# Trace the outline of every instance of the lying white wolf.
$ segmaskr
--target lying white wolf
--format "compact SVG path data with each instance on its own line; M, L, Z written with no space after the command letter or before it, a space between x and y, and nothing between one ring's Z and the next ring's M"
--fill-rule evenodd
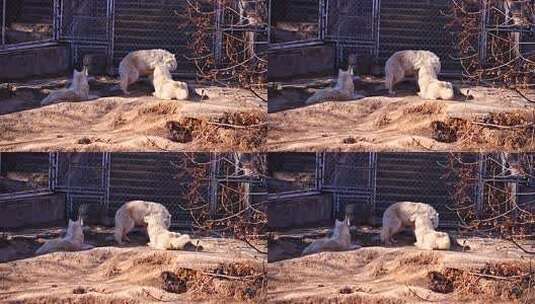
M360 98L364 97L354 93L353 73L352 68L346 71L339 69L338 78L335 87L331 87L319 90L309 97L304 103L308 105L325 101L346 101Z
M432 221L427 216L423 215L417 215L415 222L415 229L416 243L413 244L420 249L432 250L434 249L449 250L451 245L448 233L435 231Z
M79 218L76 222L69 219L69 223L65 237L48 240L35 252L36 255L40 255L53 252L60 251L76 251L90 249L94 247L84 243L83 224L82 218Z
M309 245L303 250L302 255L307 255L321 252L326 251L342 251L351 249L351 240L349 219L346 217L345 221L340 221L336 220L334 229L333 233L331 237L322 239L316 240Z
M397 202L388 207L383 214L383 223L380 238L387 245L393 244L393 235L394 235L400 232L405 228L409 228L414 229L415 222L418 217L426 218L430 220L434 228L438 228L439 219L439 215L433 207L425 203L411 202Z
M130 241L127 235L135 226L140 226L147 227L144 218L149 215L153 215L159 217L166 228L169 228L171 221L171 216L167 209L162 205L158 203L138 200L127 202L120 207L115 214L115 224L114 237L117 243L122 244L123 239L127 241Z
M85 67L81 72L74 70L73 74L73 78L71 84L68 88L56 90L52 92L45 98L41 102L41 106L49 105L51 104L63 102L71 102L84 101L90 99L89 92L88 75L87 68Z
M187 83L179 81L174 81L167 67L163 65L157 65L154 70L152 80L154 87L155 91L152 95L160 99L172 100L170 99L183 100L188 99L189 95L188 87Z
M192 240L188 234L182 234L169 231L162 219L159 215L155 214L151 214L144 217L144 220L147 225L147 229L150 241L148 244L151 248L164 250L171 249L179 250L184 248L187 244L191 244Z
M177 63L174 55L168 51L161 49L153 49L149 50L141 50L132 52L126 55L121 61L119 65L120 86L124 94L128 94L128 86L138 80L140 76L148 76L153 74L154 70L157 65L164 65L169 70L174 71L177 67Z
M405 50L396 52L386 61L385 68L385 86L388 90L390 94L394 94L393 89L394 85L404 80L408 76L418 76L417 73L422 67L428 67L434 71L436 76L440 73L441 65L439 57L430 51L416 50Z
M449 82L439 80L433 68L426 66L419 69L418 74L418 83L420 90L418 94L422 99L426 99L437 100L435 99L449 100L453 99L455 94L454 92L453 85Z

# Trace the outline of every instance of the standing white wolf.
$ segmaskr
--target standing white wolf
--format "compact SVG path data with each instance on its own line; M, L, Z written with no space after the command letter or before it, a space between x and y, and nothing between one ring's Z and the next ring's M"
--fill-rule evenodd
M188 87L187 83L173 80L171 74L166 66L162 65L157 65L154 70L152 81L154 86L155 92L152 94L156 97L161 99L172 100L170 99L183 100L188 99L189 95Z
M416 220L419 216L430 220L434 228L438 228L439 218L439 214L433 207L425 203L413 202L397 202L388 207L383 214L383 223L380 238L387 245L393 244L393 235L394 235L400 232L405 228L409 228L414 229Z
M35 252L37 256L38 255L59 251L76 251L90 249L94 247L84 243L83 224L82 218L79 218L76 222L69 219L69 223L65 237L48 240Z
M386 61L385 68L385 86L388 90L390 95L395 93L393 90L394 85L404 80L408 76L418 76L417 71L424 67L428 67L432 69L435 75L439 74L441 69L441 65L439 57L430 51L416 50L405 50L396 52Z
M350 225L348 217L343 221L336 220L334 229L333 233L331 237L322 239L316 240L309 245L303 250L302 255L307 255L321 252L326 251L342 251L351 249L351 244Z
M161 49L152 49L150 50L141 50L132 52L126 55L121 61L119 65L120 86L124 94L128 94L128 86L138 80L140 76L148 76L152 74L157 65L164 65L169 70L174 71L177 67L176 57L168 51Z
M421 98L434 100L439 99L446 100L450 100L454 98L454 91L453 86L450 82L442 81L438 80L437 75L432 67L426 66L419 69L418 74L418 83L420 90L418 94Z
M417 242L413 244L420 249L432 250L435 249L447 250L451 248L450 239L448 233L435 231L432 221L427 217L423 215L420 215L416 217L414 230Z
M167 209L162 204L146 201L136 200L127 202L118 209L115 215L115 224L114 237L117 243L122 244L123 239L127 241L130 241L127 235L135 226L142 226L146 228L146 223L143 219L149 215L153 215L159 217L166 228L169 228L171 221L171 216Z
M331 87L319 90L309 97L304 103L308 105L325 101L346 101L354 99L361 98L362 96L354 94L353 71L350 69L346 71L339 69L338 78L335 87Z
M147 225L147 229L150 241L148 244L151 248L164 250L171 249L184 249L184 247L192 242L192 240L188 234L182 234L169 231L162 219L159 215L155 214L151 214L144 217L144 221Z
M52 92L45 98L41 102L41 106L43 106L61 102L71 102L82 101L90 99L89 95L88 72L86 66L81 72L74 70L73 74L73 78L71 84L68 88L56 90Z

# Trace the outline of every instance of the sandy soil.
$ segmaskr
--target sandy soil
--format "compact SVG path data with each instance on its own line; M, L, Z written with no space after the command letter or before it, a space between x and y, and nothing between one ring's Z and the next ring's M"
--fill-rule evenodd
M452 124L448 119L457 118L469 121L488 122L489 113L498 113L502 112L519 113L529 116L528 121L520 122L532 131L534 104L523 99L515 92L508 90L483 87L467 87L460 91L472 95L474 99L465 101L460 98L453 101L425 101L416 96L416 86L410 83L402 85L397 91L395 96L369 96L373 95L385 95L378 90L384 86L376 81L369 83L365 91L357 89L359 93L370 97L346 102L328 102L307 106L302 104L307 95L299 91L294 84L289 86L288 92L284 93L284 88L279 91L282 95L277 96L276 112L272 111L271 104L269 117L270 127L266 147L270 151L314 151L319 150L344 151L458 151L487 149L492 150L497 148L510 150L519 149L532 150L535 146L529 135L520 135L526 139L520 143L510 143L511 139L506 137L519 137L508 124L505 128L474 125L474 130L469 130L464 135L449 141L441 139L433 123L437 121ZM293 104L284 100L285 96L294 100ZM490 118L490 122L500 125L503 122L495 122ZM470 139L475 134L482 138ZM303 90L310 94L311 89ZM496 134L505 131L509 134Z
M200 102L159 100L151 96L151 88L141 82L132 88L132 96L109 96L118 94L110 88L117 85L114 80L103 78L90 83L93 95L108 96L89 101L76 103L62 103L39 108L39 102L49 88L60 87L65 81L60 79L42 80L19 84L14 96L0 100L0 127L0 151L160 151L164 150L181 151L226 150L257 150L260 145L259 141L245 145L241 145L244 136L258 136L259 127L225 120L225 116L254 114L257 125L261 125L265 119L266 104L249 91L240 89L216 87L198 87L197 91L204 92L209 98ZM196 118L207 122L206 124L213 127L212 134L195 137L183 143L175 141L165 123L171 121L179 121L185 118ZM250 129L258 131L252 135ZM241 125L236 128L231 125Z
M183 303L199 302L208 303L215 303L219 301L242 302L250 302L262 300L265 296L263 257L241 242L228 239L202 238L211 247L203 252L154 250L143 245L139 238L127 247L106 246L103 236L109 234L93 228L87 243L104 246L81 252L58 252L36 257L25 257L27 253L21 243L26 238L26 246L35 248L41 240L30 237L43 236L44 230L37 234L37 230L10 235L10 241L3 241L0 245L0 251L5 257L8 250L19 249L19 259L0 264L0 302L5 303L158 303L164 302ZM47 238L57 234L59 230L49 228Z
M286 235L286 242L279 241L277 245L268 247L270 253L277 251L280 259L283 250L289 250L286 259L268 264L268 299L274 303L424 303L432 302L443 303L532 303L535 298L535 273L529 264L534 260L511 243L502 240L475 238L458 238L459 243L463 244L464 249L457 248L450 251L425 251L403 243L398 247L385 247L373 245L377 241L371 230L364 233L370 237L357 242L365 246L359 249L343 252L327 252L301 257L299 253L307 244L310 232L301 231L301 239L297 239L296 232ZM535 244L530 245L523 244L528 249L533 249Z

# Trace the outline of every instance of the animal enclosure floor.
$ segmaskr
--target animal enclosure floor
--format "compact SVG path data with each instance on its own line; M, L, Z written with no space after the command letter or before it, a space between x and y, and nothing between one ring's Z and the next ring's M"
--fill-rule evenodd
M207 303L217 303L222 300L237 302L261 301L265 295L264 257L242 242L230 239L201 238L210 246L202 252L186 251L155 250L144 245L143 237L134 235L134 242L120 247L106 244L105 237L109 236L109 229L92 227L89 232L86 228L86 242L101 247L79 252L57 252L35 257L21 256L16 260L0 263L0 302L5 303L157 303L165 302L182 303L200 302ZM10 234L10 240L0 242L0 253L5 254L13 245L22 251L22 239L30 240L34 237L48 234L47 239L59 233L60 229L54 228L32 229ZM174 280L164 277L164 272L170 272L176 275ZM39 247L30 243L26 246Z
M467 251L432 251L420 250L412 246L388 247L373 246L342 252L327 252L289 259L268 264L268 300L273 303L430 303L532 303L535 299L535 291L533 287L535 277L529 255L524 253L511 243L494 239L467 238L461 241L471 248ZM535 244L525 245L527 250L533 250Z
M515 92L510 90L477 86L461 88L461 92L474 96L472 100L423 100L416 95L416 87L414 83L400 85L395 96L382 96L385 92L378 94L378 87L383 85L373 79L368 81L369 88L357 88L357 92L369 97L357 100L344 102L325 102L308 106L303 103L310 89L299 89L299 85L285 89L284 86L274 94L270 91L270 103L273 99L281 108L274 112L271 104L268 119L270 126L266 147L270 151L405 151L457 151L504 150L508 151L533 150L535 146L533 139L534 104L521 97ZM533 93L527 94L529 98L535 99ZM285 103L285 98L293 100Z
M133 86L130 96L113 96L119 94L112 88L117 86L116 81L105 78L99 78L90 82L92 95L107 96L84 102L67 102L41 107L39 103L49 88L56 88L65 83L65 79L41 80L23 84L16 84L17 88L13 95L0 100L1 115L0 120L0 151L164 151L199 151L258 150L265 137L261 128L266 116L266 104L250 91L242 89L217 87L213 86L197 87L197 91L204 94L210 98L198 102L169 100L161 100L151 96L152 88L142 83ZM175 121L183 124L181 128L193 134L190 139L180 140L175 139L166 124ZM191 123L192 119L199 123Z

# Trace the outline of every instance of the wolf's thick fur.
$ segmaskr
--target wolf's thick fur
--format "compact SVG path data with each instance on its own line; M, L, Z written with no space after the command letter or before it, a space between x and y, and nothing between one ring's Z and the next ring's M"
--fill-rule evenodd
M340 221L336 220L334 229L332 237L317 240L313 242L309 245L303 250L302 255L307 255L321 252L326 251L340 251L349 250L351 246L351 240L349 220L347 217L344 221Z
M393 244L393 236L401 231L405 228L409 228L414 229L414 224L417 217L429 218L434 228L438 227L439 219L439 215L434 208L427 204L415 202L397 202L388 207L383 214L383 224L380 237L383 242L387 245Z
M150 241L148 244L151 248L164 250L171 249L184 249L184 247L192 242L192 240L188 234L183 234L172 232L170 232L163 222L161 217L159 215L151 214L144 217L144 221L147 225L147 229Z
M357 98L354 94L353 72L352 69L345 71L340 69L338 74L338 78L335 87L322 89L316 92L304 102L308 105L325 101L344 101L351 100Z
M73 73L73 78L71 84L68 88L64 89L56 90L52 92L45 98L41 102L41 106L43 106L61 102L72 102L88 100L89 96L88 71L86 67L80 72L75 69Z
M418 83L420 90L418 94L421 98L426 99L437 100L435 99L449 100L453 99L455 94L454 93L453 85L449 82L443 81L438 80L437 75L435 71L432 67L426 66L419 69L418 74Z
M154 87L155 91L153 94L156 98L171 100L171 99L182 100L188 99L189 95L189 91L187 83L179 81L174 81L169 71L166 66L162 65L157 65L154 70L152 80Z
M69 219L69 223L65 237L48 240L35 252L37 256L38 255L59 251L76 251L89 249L94 247L90 245L84 244L83 223L82 218L79 218L76 222Z
M114 237L117 243L122 244L123 239L129 241L127 234L136 226L141 226L146 227L146 223L143 218L148 215L153 215L159 217L165 228L169 228L171 221L171 216L167 209L162 205L158 203L138 200L127 202L116 211L115 218L115 224Z
M416 50L405 50L403 51L399 51L395 53L386 61L385 68L385 86L388 90L390 94L394 94L393 89L394 85L404 80L408 76L418 76L417 73L422 67L428 67L434 70L436 76L439 74L441 69L441 65L439 57L430 51Z
M450 239L448 234L444 232L439 232L434 229L432 221L427 216L423 215L417 215L415 222L415 230L414 230L417 242L413 244L420 249L432 250L436 249L445 250L449 250L451 245Z
M169 70L174 71L177 67L177 63L174 55L166 50L160 49L152 49L150 50L141 50L132 52L126 55L121 61L119 65L120 86L124 94L128 94L128 86L138 80L140 76L148 76L152 74L157 65L164 65Z

